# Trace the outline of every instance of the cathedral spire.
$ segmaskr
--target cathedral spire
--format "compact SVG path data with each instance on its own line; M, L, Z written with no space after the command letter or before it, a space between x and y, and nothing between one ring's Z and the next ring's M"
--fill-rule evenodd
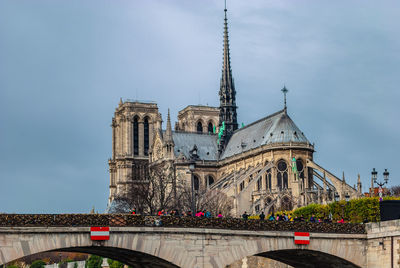
M168 142L172 142L173 144L172 134L172 130L170 118L170 111L168 108L167 124L166 132L165 133L165 137L164 141L168 143Z
M225 7L224 11L225 15L224 20L224 29L223 52L223 60L222 75L220 83L220 89L219 93L220 99L220 106L219 123L220 133L218 141L219 153L221 154L228 142L233 133L238 127L237 121L236 102L236 93L232 73L230 61L230 52L229 47L228 28L227 15L226 0L225 2Z

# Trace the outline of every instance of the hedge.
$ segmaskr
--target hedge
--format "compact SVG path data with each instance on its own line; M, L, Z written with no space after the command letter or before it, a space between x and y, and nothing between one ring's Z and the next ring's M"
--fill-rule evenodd
M347 202L343 200L325 205L317 204L311 204L307 206L296 209L292 211L283 211L275 213L280 214L284 213L292 215L293 217L298 216L298 217L302 216L306 219L308 219L314 214L317 219L323 219L328 218L331 213L332 217L332 221L339 221L342 217L348 222L355 223L359 223L367 221L370 222L375 222L380 221L379 197L363 197L365 198L353 199ZM400 200L400 197L384 197L383 200Z

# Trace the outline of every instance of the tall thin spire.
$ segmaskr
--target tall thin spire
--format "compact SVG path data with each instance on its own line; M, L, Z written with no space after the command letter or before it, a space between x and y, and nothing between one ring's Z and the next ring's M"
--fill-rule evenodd
M284 96L284 109L285 113L287 113L287 109L286 94L287 94L289 90L287 89L285 85L284 86L281 90L283 92Z
M228 28L227 15L226 0L225 0L224 19L224 29L223 52L223 60L222 75L220 83L220 89L219 93L220 99L220 103L219 126L220 130L223 129L223 133L218 141L219 143L219 153L221 154L228 142L234 131L238 128L237 119L236 92L231 68L230 57L229 43Z
M173 142L172 135L172 130L170 118L170 111L168 108L167 124L167 126L165 134L165 142Z

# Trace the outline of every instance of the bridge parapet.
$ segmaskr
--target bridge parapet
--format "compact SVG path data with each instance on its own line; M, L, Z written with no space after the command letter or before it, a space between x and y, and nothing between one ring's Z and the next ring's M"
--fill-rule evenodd
M155 220L161 220L163 227L198 228L206 228L236 230L269 231L296 231L320 233L366 234L365 225L361 224L343 223L321 223L299 222L282 222L254 220L246 220L235 218L207 218L187 217L165 216L160 217L154 216L145 216L125 214L0 214L0 226L7 227L30 227L85 226L103 226L126 227L137 227L154 226Z

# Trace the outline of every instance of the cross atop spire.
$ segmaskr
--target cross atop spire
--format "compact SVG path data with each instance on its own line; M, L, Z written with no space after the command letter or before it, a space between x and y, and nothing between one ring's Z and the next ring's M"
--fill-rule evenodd
M284 109L285 113L287 112L287 108L286 95L287 94L289 90L285 87L285 84L284 87L280 90L283 92L284 96Z

